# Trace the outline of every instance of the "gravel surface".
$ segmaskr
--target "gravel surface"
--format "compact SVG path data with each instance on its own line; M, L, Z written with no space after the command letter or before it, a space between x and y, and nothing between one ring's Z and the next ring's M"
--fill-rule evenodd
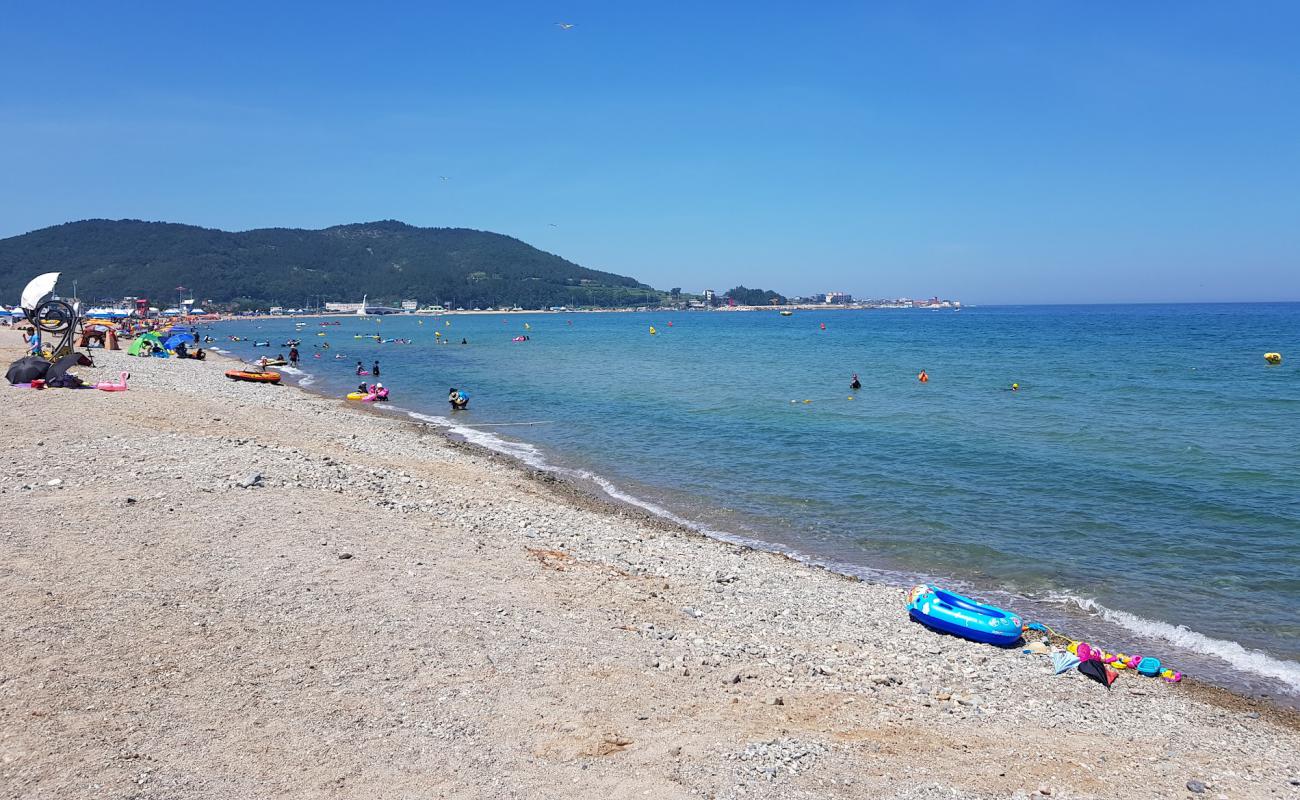
M221 376L227 363L145 359L95 351L97 368L75 371L90 382L132 373L128 392L1 389L8 442L0 484L0 605L0 798L516 797L789 798L1223 797L1300 798L1300 740L1296 716L1189 683L1177 686L1124 674L1110 691L1076 673L1054 677L1047 659L937 635L908 621L899 590L849 579L784 557L701 537L445 438L438 429L284 387L235 383ZM17 357L16 335L2 332L0 354Z

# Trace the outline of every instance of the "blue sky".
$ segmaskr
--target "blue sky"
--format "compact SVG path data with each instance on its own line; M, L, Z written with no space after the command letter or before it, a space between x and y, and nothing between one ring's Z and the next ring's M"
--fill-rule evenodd
M160 219L230 229L272 226L312 227L389 217L426 226L464 226L507 233L582 264L638 277L661 288L725 289L739 282L794 294L837 288L866 296L950 296L977 303L1300 299L1300 5L1292 2L1068 2L706 3L591 2L302 4L234 1L219 3L10 3L0 26L0 237L85 217Z

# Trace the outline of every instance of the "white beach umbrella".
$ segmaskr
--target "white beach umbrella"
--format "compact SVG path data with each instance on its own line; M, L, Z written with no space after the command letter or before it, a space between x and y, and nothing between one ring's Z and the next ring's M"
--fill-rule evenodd
M45 297L51 293L60 275L60 272L50 272L38 276L30 281L23 290L21 297L21 306L24 310L31 311L35 309Z

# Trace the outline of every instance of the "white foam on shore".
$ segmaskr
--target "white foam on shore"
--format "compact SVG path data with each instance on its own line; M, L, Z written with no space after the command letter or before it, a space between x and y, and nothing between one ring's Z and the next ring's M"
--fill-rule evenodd
M300 368L285 365L276 368L279 372L297 377L298 386L307 387L315 383L315 376L311 373L305 371Z
M864 579L899 585L907 585L917 580L916 576L841 562L831 562L784 545L714 529L683 517L657 504L626 492L604 476L585 470L557 466L548 462L540 449L530 444L508 440L487 431L460 424L448 417L420 413L393 406L389 410L405 412L411 418L442 427L464 440L521 461L529 466L593 484L610 497L713 539L781 554L801 562ZM1143 636L1165 640L1177 647L1221 660L1241 671L1275 680L1290 694L1300 695L1300 663L1275 658L1259 651L1248 649L1236 642L1213 638L1187 628L1108 608L1092 599L1065 594L1052 594L1045 600L1076 607L1109 623Z
M1128 612L1111 609L1090 598L1082 598L1071 595L1053 595L1049 600L1075 606L1085 612L1096 615L1107 622L1144 636L1161 639L1186 650L1220 659L1239 670L1275 680L1284 685L1290 693L1300 695L1300 663L1275 658L1257 650L1249 650L1237 642L1210 637L1181 625L1174 625L1157 620L1151 620Z
M548 462L539 448L527 443L508 440L490 432L458 423L452 418L410 411L399 406L390 406L389 410L405 412L411 418L442 427L463 440L516 459L531 467L594 485L612 499L643 510L654 516L671 522L710 538L728 543L784 555L802 563L822 567L841 574L903 586L916 582L910 575L845 563L835 562L777 543L713 528L682 516L660 505L625 491L608 478L587 470L558 466Z

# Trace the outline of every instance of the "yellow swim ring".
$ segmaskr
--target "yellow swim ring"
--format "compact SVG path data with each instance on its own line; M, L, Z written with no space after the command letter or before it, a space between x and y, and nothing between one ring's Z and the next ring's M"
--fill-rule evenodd
M1280 353L1276 352L1269 352L1264 354L1265 361L1272 365L1279 365L1282 361L1282 357Z

